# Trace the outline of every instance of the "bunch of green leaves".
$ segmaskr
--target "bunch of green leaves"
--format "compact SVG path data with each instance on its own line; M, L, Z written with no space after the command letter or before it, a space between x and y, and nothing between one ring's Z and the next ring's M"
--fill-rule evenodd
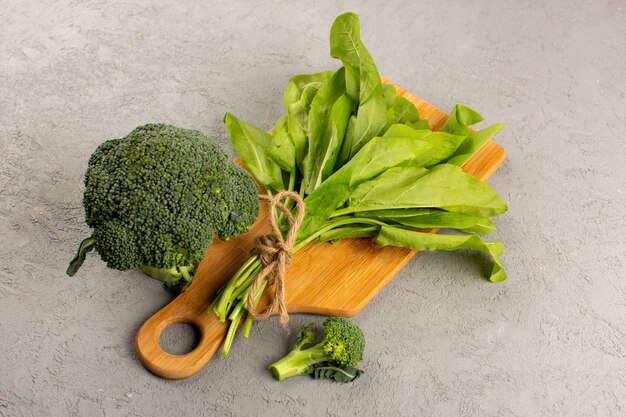
M504 126L500 123L475 132L469 128L483 118L468 106L456 105L440 131L431 131L427 120L421 120L414 105L396 94L394 86L383 84L373 59L361 41L358 15L347 13L336 18L330 32L330 54L343 64L337 71L293 76L284 93L285 114L268 133L229 114L224 117L232 142L242 161L270 195L283 190L296 191L305 200L306 212L293 252L314 241L322 242L348 238L373 237L379 246L397 246L420 250L442 250L473 249L489 255L495 261L488 278L494 282L504 281L506 275L499 258L504 246L498 242L487 243L478 235L493 232L497 229L489 218L504 213L508 206L489 186L463 171L461 167ZM246 311L249 287L263 266L254 254L220 291L211 307L222 321L230 320L231 324L222 352L227 355L239 323L245 318L244 337L248 336L252 322ZM458 234L432 234L420 229L453 228ZM254 297L257 303L266 285L260 285Z

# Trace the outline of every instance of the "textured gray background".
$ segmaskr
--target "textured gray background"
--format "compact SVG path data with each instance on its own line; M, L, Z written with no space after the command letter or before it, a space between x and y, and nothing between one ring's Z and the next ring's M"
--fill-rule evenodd
M0 0L0 353L0 416L328 415L599 416L626 415L626 198L624 129L626 109L626 6L623 1L388 1L379 3L315 1L146 2L84 1L29 2ZM276 383L264 367L285 352L290 338L273 319L256 326L249 341L237 340L229 360L215 359L199 374L182 382L159 379L140 366L132 342L139 325L172 298L159 284L137 273L110 270L93 254L74 280L63 275L79 241L88 234L81 207L82 177L90 153L105 139L123 136L140 123L161 121L208 132L234 156L221 120L227 110L268 129L283 111L280 97L290 75L338 67L328 56L327 37L334 17L347 9L361 14L363 39L385 76L448 111L457 101L478 109L489 122L506 121L506 129L496 138L507 150L508 160L489 182L510 204L510 212L495 220L506 249L503 259L510 278L503 284L491 284L480 276L473 253L421 253L355 318L369 338L362 379L350 386L299 378ZM294 316L290 325L294 330L308 317Z

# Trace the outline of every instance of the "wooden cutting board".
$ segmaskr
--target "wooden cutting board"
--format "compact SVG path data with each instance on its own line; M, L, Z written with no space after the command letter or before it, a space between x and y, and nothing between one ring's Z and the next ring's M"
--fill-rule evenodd
M262 204L259 219L246 234L225 242L216 239L209 248L188 289L146 321L136 336L136 348L140 359L144 366L158 376L171 379L179 379L189 377L203 368L221 345L227 331L227 323L220 323L215 315L205 313L216 291L232 276L248 257L255 237L269 232L266 204ZM289 312L351 317L363 309L415 254L413 250L391 247L377 248L371 239L348 239L333 244L327 243L310 245L294 255L286 276L286 300ZM159 338L164 329L170 325L179 322L187 322L196 326L200 334L200 341L193 351L183 355L173 355L162 350L159 344ZM465 171L484 181L500 166L506 156L503 149L491 140L471 159L462 167ZM440 130L448 116L439 109L396 86L397 93L416 105L421 119L427 119L432 130ZM261 307L268 301L263 299L259 302ZM237 338L232 348L237 349Z

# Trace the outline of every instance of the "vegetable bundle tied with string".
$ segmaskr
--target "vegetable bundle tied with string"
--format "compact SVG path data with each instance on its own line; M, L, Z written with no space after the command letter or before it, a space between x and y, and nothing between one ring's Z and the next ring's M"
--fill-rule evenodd
M330 53L344 64L334 72L325 72L293 76L284 94L286 113L274 126L271 135L229 114L224 118L234 147L249 170L264 187L270 197L284 191L297 192L305 206L305 214L290 252L295 253L311 242L325 242L348 238L373 237L379 246L396 246L419 250L440 250L473 249L489 255L494 262L489 278L493 282L503 281L506 276L499 259L503 246L498 242L486 243L479 235L497 230L489 218L504 213L508 205L488 186L460 169L466 162L504 126L500 123L475 132L468 127L482 120L480 114L464 106L456 105L441 131L431 131L427 120L421 120L414 105L396 94L394 86L383 84L373 59L361 41L358 15L347 13L336 18L330 32ZM249 335L253 317L246 312L256 305L267 285L266 279L255 282L265 263L255 253L221 289L210 307L222 321L230 320L230 327L222 352L228 354L236 330L245 318L244 337ZM285 232L291 228L285 215L276 210L272 215L279 223L278 228ZM433 228L456 229L458 234L433 234L418 230ZM294 200L286 198L285 209L293 210Z

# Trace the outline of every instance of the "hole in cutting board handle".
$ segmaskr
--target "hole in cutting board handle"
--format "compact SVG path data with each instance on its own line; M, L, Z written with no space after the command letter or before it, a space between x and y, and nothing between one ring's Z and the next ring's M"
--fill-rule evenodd
M159 337L159 345L163 351L173 355L185 355L191 352L199 345L202 336L200 330L193 322L187 321L181 321L179 322L175 322L167 326L162 332Z

